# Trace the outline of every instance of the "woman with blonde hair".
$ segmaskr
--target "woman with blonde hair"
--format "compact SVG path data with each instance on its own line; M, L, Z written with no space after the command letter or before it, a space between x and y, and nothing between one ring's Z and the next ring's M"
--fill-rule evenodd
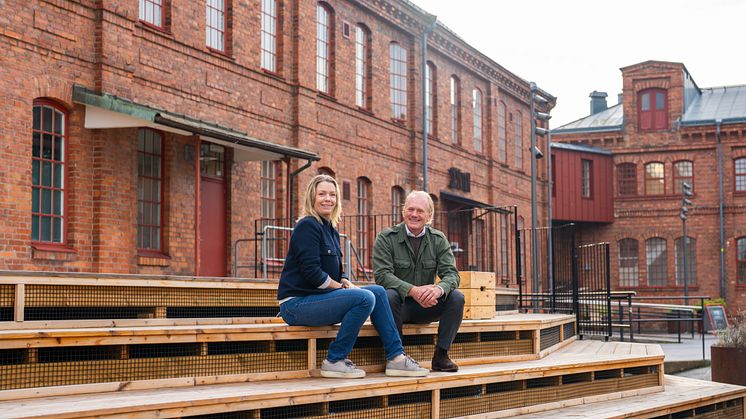
M335 179L327 175L316 175L306 188L301 217L294 228L278 289L281 316L288 325L309 326L322 326L340 323L336 339L330 344L327 357L321 365L321 376L333 378L363 378L366 372L358 368L348 358L362 326L369 316L381 339L386 353L386 376L426 376L429 371L421 367L403 351L403 346L388 301L385 289L377 285L357 287L349 281L342 269L342 255L339 242L339 234L336 228L341 217L341 204L338 184Z

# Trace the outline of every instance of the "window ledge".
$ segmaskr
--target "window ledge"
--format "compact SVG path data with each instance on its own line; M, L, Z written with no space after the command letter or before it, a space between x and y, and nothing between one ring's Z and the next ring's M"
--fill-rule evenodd
M268 70L264 68L261 68L262 72L266 75L280 81L285 81L284 77L279 73L275 71Z
M145 252L142 251L138 252L137 263L138 265L147 266L169 266L171 258L169 255L163 253L157 252Z
M207 51L211 54L230 61L235 61L235 59L230 53L226 51L222 51L208 46L206 46Z
M77 253L76 250L64 244L48 243L32 243L32 247L34 250L47 252L66 253Z
M360 112L370 116L374 116L374 113L370 110L366 108L362 107L356 105L356 109Z
M62 244L40 243L32 243L32 259L41 260L46 260L61 261L65 262L70 261L75 261L77 257L77 251L74 249Z
M138 23L142 28L158 34L166 36L173 39L173 33L169 30L165 28L158 26L144 20L139 20Z

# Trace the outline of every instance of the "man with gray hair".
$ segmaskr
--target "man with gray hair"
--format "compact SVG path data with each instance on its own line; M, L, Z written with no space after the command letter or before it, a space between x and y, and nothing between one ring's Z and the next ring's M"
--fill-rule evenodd
M423 191L413 191L407 196L402 212L404 221L396 226L383 230L377 237L373 251L373 266L376 283L386 288L394 319L401 336L403 323L425 324L439 320L438 337L431 368L435 371L455 372L459 368L448 356L448 351L458 331L463 317L464 303L464 295L458 289L460 277L455 265L455 259L448 240L444 234L428 225L432 220L434 209L433 201L429 194ZM441 279L435 284L436 275Z

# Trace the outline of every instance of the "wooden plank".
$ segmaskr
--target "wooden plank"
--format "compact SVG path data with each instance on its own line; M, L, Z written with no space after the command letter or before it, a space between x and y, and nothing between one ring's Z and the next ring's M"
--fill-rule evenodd
M440 389L432 390L431 403L432 408L431 409L431 419L440 419Z
M14 320L17 322L23 322L25 319L24 315L25 309L25 284L16 284L15 288L14 311Z
M483 287L493 289L493 291L496 287L495 272L490 272L464 271L459 273L460 277L459 288L471 288L478 289ZM494 300L494 294L493 296L493 302Z

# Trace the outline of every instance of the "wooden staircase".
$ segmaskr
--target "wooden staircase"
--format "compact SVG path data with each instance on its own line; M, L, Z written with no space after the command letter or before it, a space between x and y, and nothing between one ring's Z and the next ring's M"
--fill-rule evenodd
M252 418L338 417L345 418L419 418L541 416L566 417L735 417L743 419L746 388L663 376L663 353L658 345L577 340L573 316L554 314L520 314L510 309L489 320L465 320L450 351L461 367L458 373L433 373L423 378L384 377L381 343L371 325L365 324L350 358L369 373L357 381L319 378L318 369L337 327L293 327L270 315L277 308L274 293L277 283L246 280L120 275L69 275L10 272L0 274L0 308L6 315L0 319L0 417L18 418L159 417ZM424 366L430 366L438 325L405 325L404 349ZM504 308L509 291L497 302ZM112 317L100 319L102 311Z

